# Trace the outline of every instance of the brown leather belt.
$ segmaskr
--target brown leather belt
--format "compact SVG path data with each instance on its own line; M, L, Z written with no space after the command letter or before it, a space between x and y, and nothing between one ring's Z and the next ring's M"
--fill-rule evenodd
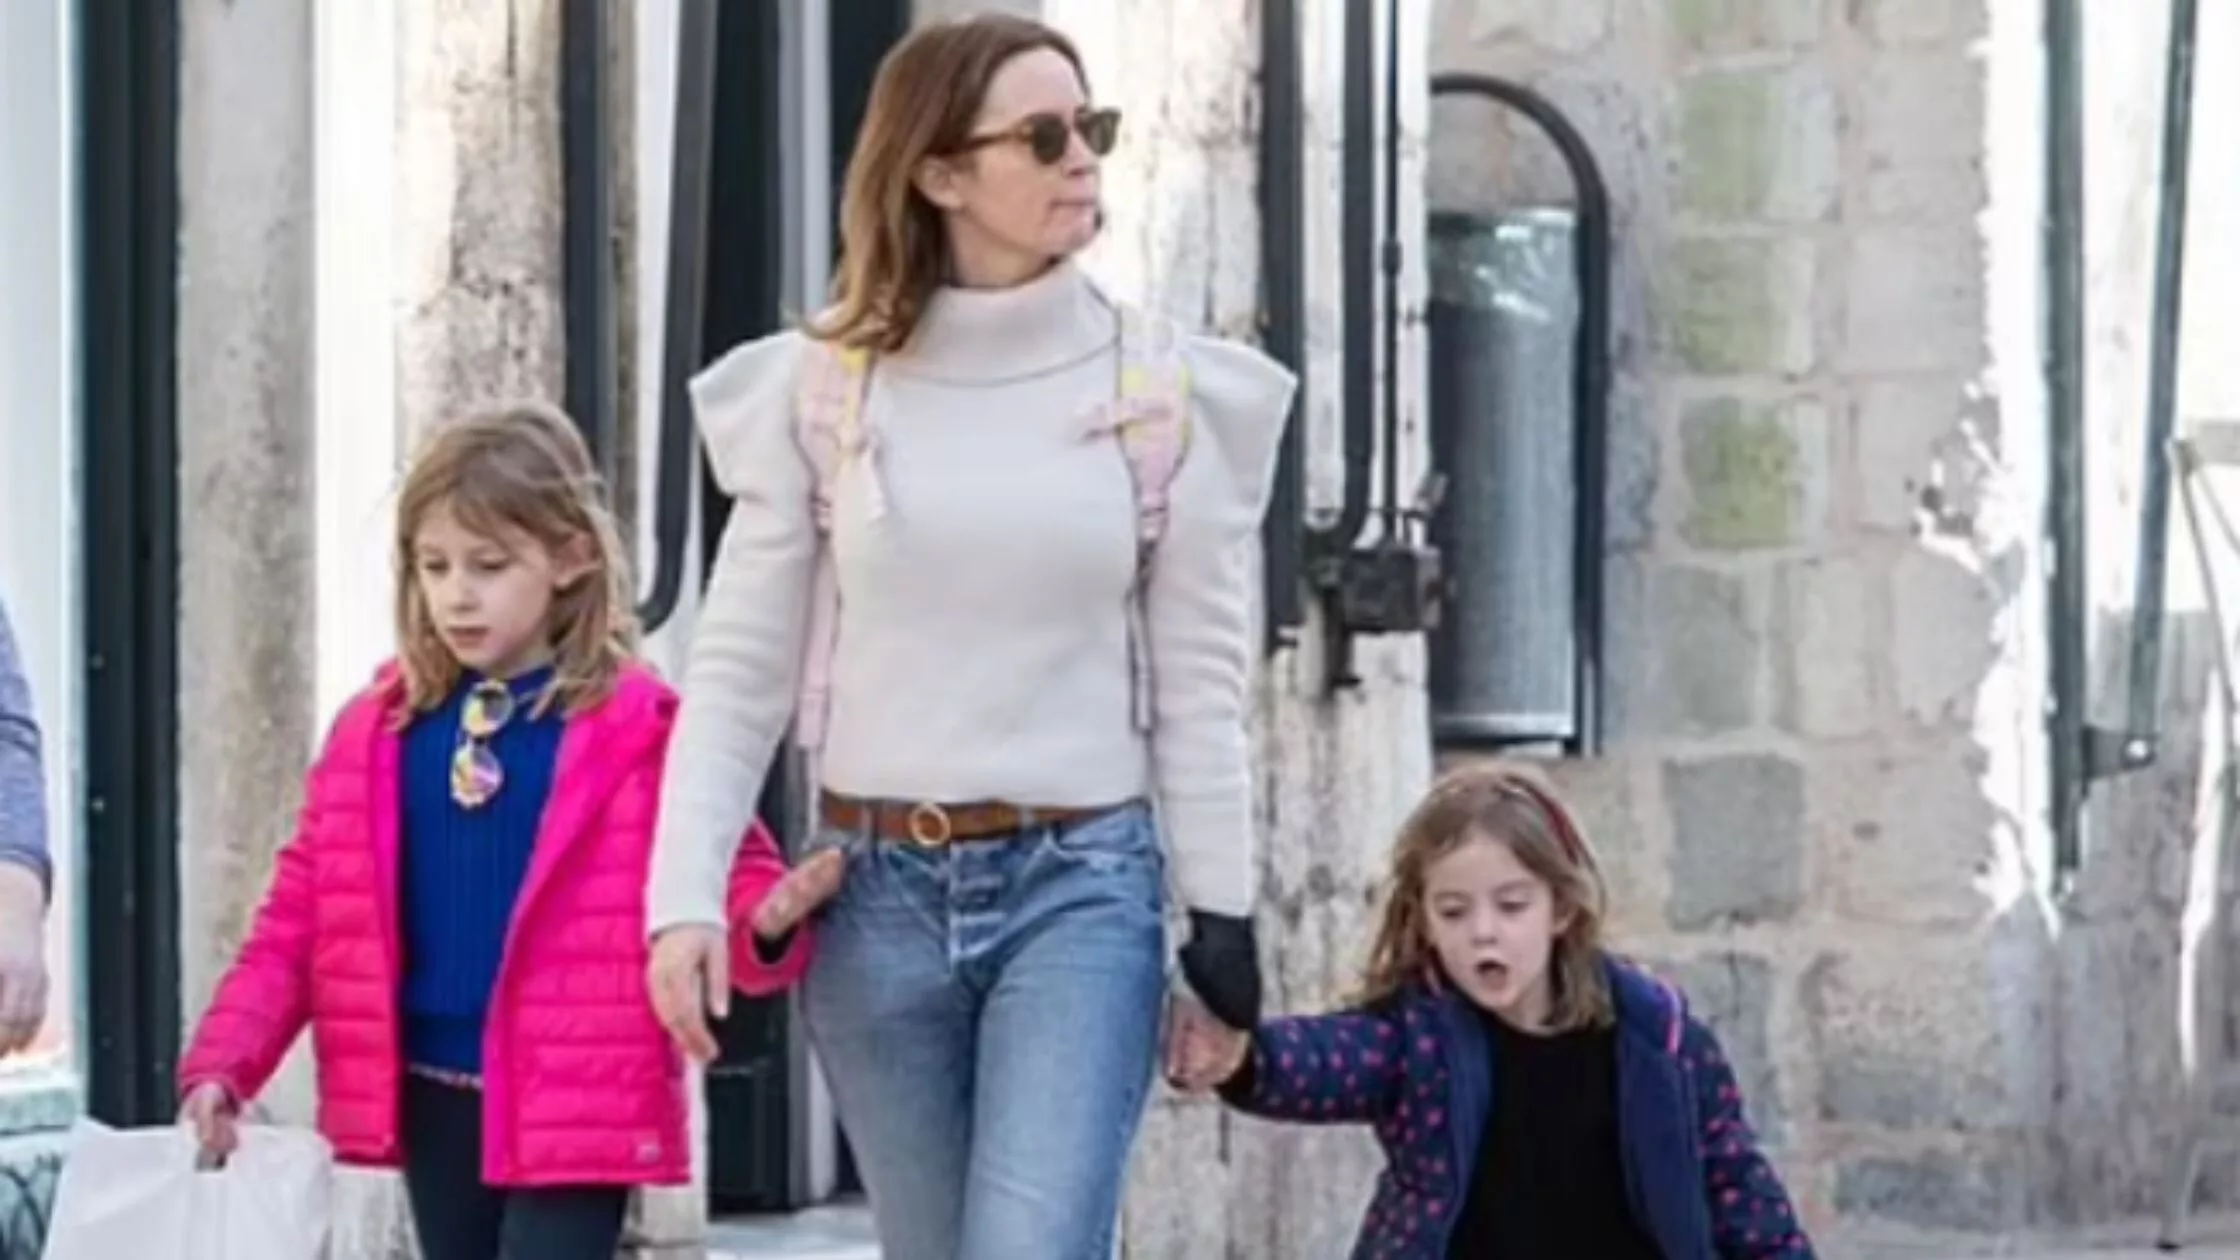
M1013 834L1033 826L1063 826L1106 812L1115 806L1061 807L1024 807L994 800L956 804L870 800L825 791L820 794L821 816L828 825L846 831L866 831L882 839L906 843L925 848L938 848L954 842L977 840Z

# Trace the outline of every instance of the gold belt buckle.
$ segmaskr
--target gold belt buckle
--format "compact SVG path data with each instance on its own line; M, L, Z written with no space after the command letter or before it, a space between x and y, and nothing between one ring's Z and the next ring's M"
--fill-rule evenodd
M938 848L948 843L953 838L953 822L947 810L940 803L920 802L911 807L907 817L906 826L908 834L913 843L922 848Z

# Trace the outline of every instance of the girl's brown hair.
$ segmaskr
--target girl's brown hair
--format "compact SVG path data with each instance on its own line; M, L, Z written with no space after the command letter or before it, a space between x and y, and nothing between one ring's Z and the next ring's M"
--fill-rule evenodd
M917 189L914 178L925 159L956 157L964 150L992 79L1007 62L1024 53L1047 48L1067 58L1086 87L1086 77L1076 47L1056 29L1030 19L1004 14L984 14L960 20L930 24L914 31L887 53L876 75L845 178L841 209L842 252L831 308L807 325L808 334L818 339L881 353L897 351L907 342L948 268L942 213Z
M400 665L406 692L405 717L438 707L460 683L461 667L442 641L416 575L416 538L431 511L447 510L462 528L494 539L518 530L555 555L588 564L587 572L555 595L548 627L554 646L554 683L538 707L555 702L570 716L607 698L638 640L629 570L599 477L577 428L559 410L540 403L520 402L493 407L441 425L424 440L400 487L394 540L395 598Z
M1429 866L1468 843L1486 839L1508 846L1524 867L1553 890L1558 920L1564 923L1551 952L1552 1031L1605 1026L1613 1019L1612 999L1602 965L1602 934L1607 895L1599 864L1572 816L1536 769L1512 762L1480 762L1443 774L1405 822L1395 843L1386 902L1364 978L1362 1001L1380 1001L1415 983L1442 981L1426 923L1426 882Z

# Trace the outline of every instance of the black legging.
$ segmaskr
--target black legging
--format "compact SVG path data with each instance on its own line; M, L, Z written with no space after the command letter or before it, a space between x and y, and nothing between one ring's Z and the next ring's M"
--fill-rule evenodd
M404 1178L423 1260L613 1260L618 1248L629 1192L621 1187L595 1186L506 1189L486 1186L481 1179L482 1146L481 1097L477 1091L407 1075L403 1102Z

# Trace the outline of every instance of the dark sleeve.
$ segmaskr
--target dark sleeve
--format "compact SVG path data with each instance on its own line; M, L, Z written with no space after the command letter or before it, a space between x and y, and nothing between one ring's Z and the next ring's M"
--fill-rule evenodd
M1401 1038L1395 1024L1374 1011L1354 1010L1318 1016L1282 1018L1262 1022L1254 1032L1251 1051L1240 1071L1221 1086L1219 1093L1228 1106L1269 1120L1310 1123L1359 1123L1383 1120L1399 1097L1404 1069Z
M1734 1072L1714 1034L1701 1021L1689 1018L1680 1048L1695 1082L1697 1113L1703 1125L1701 1141L1705 1156L1706 1194L1714 1229L1714 1243L1720 1260L1793 1260L1816 1255L1780 1179L1758 1146Z
M32 708L30 692L6 608L0 605L0 860L25 866L37 873L43 885L51 881L51 871L40 733Z

